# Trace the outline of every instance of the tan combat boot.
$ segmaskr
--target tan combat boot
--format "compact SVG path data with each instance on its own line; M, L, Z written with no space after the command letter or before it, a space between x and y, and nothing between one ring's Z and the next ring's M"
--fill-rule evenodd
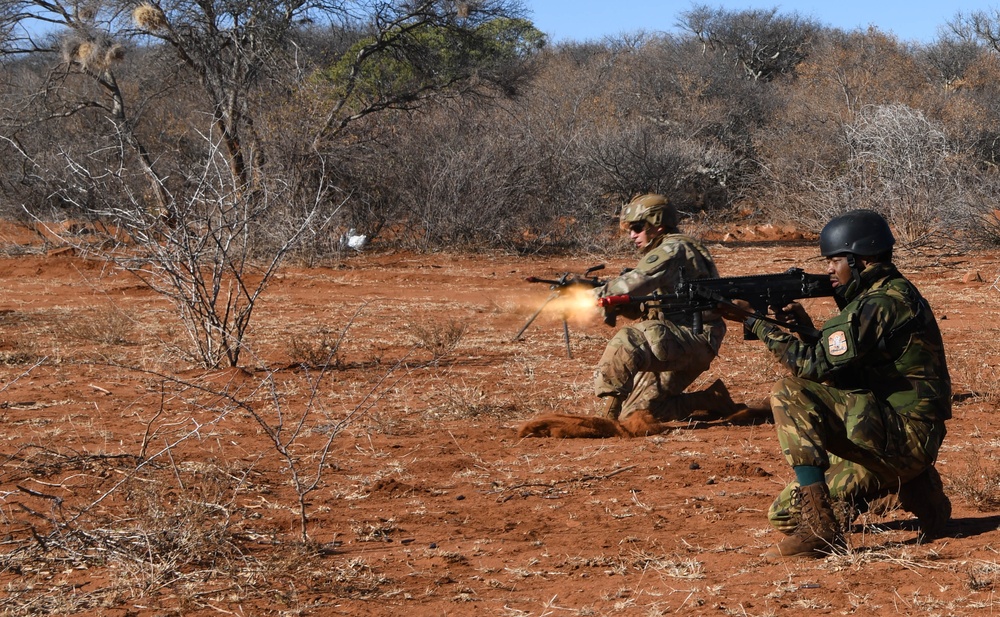
M604 416L608 419L617 421L622 411L623 403L619 397L615 396L608 396Z
M916 515L921 535L928 537L937 537L943 532L950 519L952 510L949 498L945 495L941 478L935 467L931 466L915 478L902 485L898 495L900 506L906 511Z
M829 491L825 483L821 482L797 488L801 504L800 521L793 532L763 554L764 557L772 558L781 557L816 557L832 553L843 540L834 510L831 504Z

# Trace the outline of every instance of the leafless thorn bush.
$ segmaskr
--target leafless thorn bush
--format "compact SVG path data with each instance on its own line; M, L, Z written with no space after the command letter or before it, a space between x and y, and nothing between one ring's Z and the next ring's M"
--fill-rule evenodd
M817 177L810 180L812 189L798 213L787 213L810 228L817 228L834 216L853 208L869 208L882 213L893 227L899 240L913 246L955 228L956 218L965 199L960 163L942 127L929 119L920 111L901 104L867 106L862 109L853 123L844 123L843 128L849 156L845 171L840 175L824 178Z
M185 201L173 201L168 212L149 211L138 201L118 206L107 204L90 212L107 223L96 229L105 231L107 244L82 244L67 236L65 241L83 253L92 254L135 276L146 286L174 303L190 341L192 358L206 367L237 366L259 297L294 247L305 237L324 230L339 207L328 210L326 185L320 185L310 206L281 237L262 239L270 207L283 200L281 181L253 189L235 183L226 166L221 164L217 144L206 137L209 149L208 163ZM85 185L97 182L83 166L75 166Z
M248 414L269 437L275 452L290 476L300 525L297 546L309 546L310 494L322 485L334 439L354 420L367 412L406 375L393 376L406 363L403 357L383 375L344 416L325 408L319 395L329 362L316 375L306 368L307 401L302 408L292 409L271 372L259 379L223 387L210 380L193 381L138 368L130 369L159 380L159 408L146 419L139 455L97 456L87 456L53 450L21 453L7 459L6 466L27 477L56 477L71 468L87 469L112 463L122 474L110 477L94 498L81 506L66 506L58 496L24 487L25 494L48 508L30 507L34 522L27 536L24 530L9 530L15 538L0 555L0 568L22 572L23 585L10 587L13 616L66 609L66 599L56 594L38 594L49 585L35 586L54 568L113 564L117 575L103 587L75 596L73 606L84 607L116 602L121 596L150 597L167 587L197 603L234 586L248 593L272 573L269 564L245 550L246 541L259 535L243 497L257 476L256 465L268 455L262 452L255 461L239 461L224 468L215 463L180 459L180 445L190 440L200 440L237 412ZM367 577L351 570L338 574L338 585L348 589ZM178 423L165 409L179 402L189 407L190 415ZM325 435L317 445L305 446L305 438L317 434ZM106 506L112 502L125 504L125 512ZM384 582L371 581L364 588L376 588Z
M321 385L332 368L327 363L315 376L307 370L305 375L308 397L301 410L293 411L285 402L272 374L268 374L259 384L260 390L267 392L268 406L257 405L245 400L238 400L223 392L218 395L231 400L250 415L267 436L277 454L287 467L296 496L300 541L304 544L309 542L309 495L319 488L329 466L329 453L335 439L349 424L370 411L386 393L392 390L406 374L394 375L404 365L408 354L386 370L346 415L337 419L324 407L319 395ZM326 433L321 445L303 452L299 442L313 432Z
M450 318L444 321L436 321L428 323L410 323L409 329L416 342L417 347L425 350L431 354L431 364L436 364L455 349L464 335L468 326L466 321L454 318Z

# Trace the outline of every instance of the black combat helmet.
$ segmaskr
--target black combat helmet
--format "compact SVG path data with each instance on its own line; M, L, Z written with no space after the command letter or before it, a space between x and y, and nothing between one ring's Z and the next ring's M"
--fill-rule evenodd
M829 221L820 233L820 252L825 257L847 254L869 257L881 255L891 250L895 242L894 238L887 222L880 214L871 210L862 209L848 212Z

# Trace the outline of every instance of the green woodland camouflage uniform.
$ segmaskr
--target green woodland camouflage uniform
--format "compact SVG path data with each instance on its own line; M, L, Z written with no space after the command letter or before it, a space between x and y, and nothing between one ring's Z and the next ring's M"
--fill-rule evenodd
M617 314L642 321L619 329L609 342L595 371L595 392L598 397L614 396L623 403L617 419L623 419L636 410L650 410L658 419L671 420L684 413L671 409L671 401L708 368L720 349L726 329L725 323L717 315L705 315L701 334L694 331L692 314L663 315L658 310L633 306L618 310ZM685 235L669 233L655 238L644 250L643 258L635 268L612 280L596 290L599 297L623 294L648 295L655 292L672 293L679 281L718 277L718 272L708 251L701 243Z
M837 300L843 310L824 325L818 342L806 342L762 320L748 320L755 334L796 375L777 382L772 392L772 402L779 442L789 464L822 467L832 497L862 511L868 501L895 490L933 464L945 434L945 421L951 417L951 388L940 331L930 307L917 290L891 263L874 263L848 284ZM799 507L795 495L796 483L792 483L782 491L768 512L773 527L790 534L799 522Z

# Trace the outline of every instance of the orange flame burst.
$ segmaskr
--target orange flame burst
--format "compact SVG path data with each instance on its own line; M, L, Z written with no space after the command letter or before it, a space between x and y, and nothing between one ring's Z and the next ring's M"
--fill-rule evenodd
M592 288L585 286L578 286L574 285L563 290L561 294L550 303L548 308L552 314L578 324L584 324L592 321L601 316L601 310L597 304L596 296Z

